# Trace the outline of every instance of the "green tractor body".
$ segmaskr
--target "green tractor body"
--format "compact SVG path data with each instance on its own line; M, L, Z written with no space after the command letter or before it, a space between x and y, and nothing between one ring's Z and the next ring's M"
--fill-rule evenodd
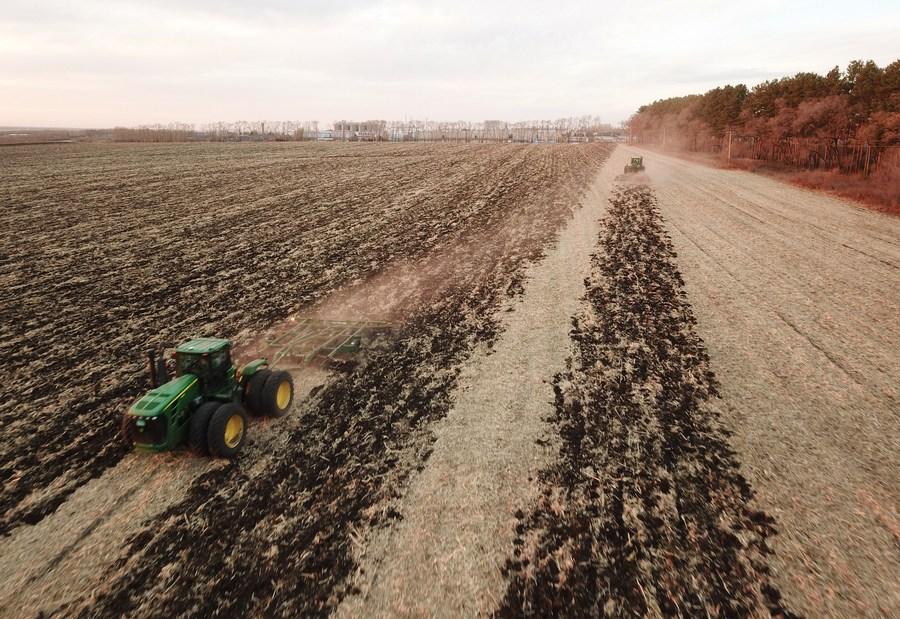
M625 174L641 172L645 169L643 165L643 159L640 155L639 157L631 157L629 165L626 165L624 169Z
M229 457L236 454L246 439L247 409L254 413L280 416L286 413L293 399L293 381L287 372L269 370L267 359L258 359L238 369L231 361L231 341L215 338L197 338L184 343L175 350L175 377L168 381L164 365L156 364L152 353L150 360L151 380L155 386L128 410L122 421L122 432L127 442L141 450L159 452L173 449L188 441L197 451Z
M128 417L125 425L130 427L126 432L136 448L151 451L164 451L173 449L185 441L186 427L192 402L200 396L199 380L194 375L183 375L153 389L132 406L128 413Z

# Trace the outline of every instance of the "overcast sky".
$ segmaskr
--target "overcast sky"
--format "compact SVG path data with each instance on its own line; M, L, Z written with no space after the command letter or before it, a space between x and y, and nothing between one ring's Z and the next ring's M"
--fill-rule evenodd
M518 120L596 114L611 122L623 121L641 104L654 99L697 92L730 82L754 83L804 70L823 72L857 58L874 59L882 66L900 57L900 1L747 0L739 3L704 0L581 2L488 1L238 0L70 0L57 2L0 0L0 125L99 127L176 121L200 123L222 120L310 120L363 119Z

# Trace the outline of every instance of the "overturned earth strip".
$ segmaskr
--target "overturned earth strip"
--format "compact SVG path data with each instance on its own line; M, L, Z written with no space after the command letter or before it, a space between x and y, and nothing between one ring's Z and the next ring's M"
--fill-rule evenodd
M36 523L55 510L76 489L120 461L126 450L116 438L120 413L146 387L142 351L201 334L243 339L349 284L366 278L398 260L413 260L509 217L529 195L571 203L571 196L581 190L608 149L602 145L529 147L520 145L373 144L369 145L270 144L85 145L4 148L0 158L5 177L0 189L0 226L18 232L0 238L0 351L7 377L0 389L0 535L20 525Z
M718 389L703 342L694 331L695 323L653 193L644 185L621 188L612 197L592 263L583 310L573 320L574 353L566 371L555 377L556 409L555 424L562 442L557 461L542 474L544 489L539 505L528 515L522 514L514 556L507 566L511 584L496 616L729 616L788 615L768 575L766 538L774 533L773 520L751 507L752 491L742 474L711 402Z
M401 516L389 507L404 489L406 478L425 462L433 440L428 424L446 415L461 366L476 345L493 342L498 334L497 308L505 295L518 293L524 268L541 256L610 151L607 147L581 151L560 151L540 165L518 168L510 178L518 179L489 207L490 220L459 238L465 259L450 262L438 286L410 300L406 322L396 337L373 347L357 366L324 387L303 410L299 429L286 437L283 448L259 462L239 461L201 476L182 501L147 523L141 532L130 539L95 591L85 593L81 602L58 610L66 615L203 616L327 616L347 592L347 576L356 568L354 548L368 528Z

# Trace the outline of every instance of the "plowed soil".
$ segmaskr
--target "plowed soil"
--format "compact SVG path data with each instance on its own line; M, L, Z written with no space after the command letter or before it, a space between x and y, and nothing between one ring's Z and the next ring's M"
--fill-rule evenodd
M523 268L538 258L571 213L610 150L605 146L303 145L244 147L206 145L193 147L77 147L53 149L7 149L5 164L14 182L4 183L4 225L21 229L28 242L4 240L4 278L20 303L4 303L3 348L16 378L3 410L3 521L5 530L48 517L75 489L120 461L125 452L114 436L119 414L144 386L140 353L149 344L171 343L193 335L217 334L246 342L294 312L376 313L400 321L393 338L374 344L356 367L349 367L300 405L295 422L280 431L268 427L235 464L210 466L185 490L159 496L162 513L143 513L150 520L122 527L119 548L89 583L36 598L21 595L34 579L17 571L15 597L5 599L6 613L26 598L30 612L157 615L257 612L288 615L325 613L343 596L346 577L354 565L353 543L361 531L392 517L388 502L429 453L429 423L445 414L460 366L476 344L489 345L498 330L496 311L502 298L520 293ZM67 525L91 533L95 513ZM14 548L26 529L18 528L6 546ZM50 552L45 572L63 560ZM78 550L59 548L66 557Z
M577 185L595 162L588 149L528 148L519 146L365 145L311 145L98 146L94 145L6 148L0 154L4 182L0 186L0 224L7 233L0 240L0 281L4 290L0 350L6 373L0 405L0 515L0 533L19 523L36 523L82 483L118 462L125 453L114 437L121 409L145 387L142 352L152 346L175 343L189 336L217 334L240 339L265 328L337 288L382 269L390 261L419 256L438 245L453 244L462 233L494 225L519 205L510 197L549 187L548 199Z

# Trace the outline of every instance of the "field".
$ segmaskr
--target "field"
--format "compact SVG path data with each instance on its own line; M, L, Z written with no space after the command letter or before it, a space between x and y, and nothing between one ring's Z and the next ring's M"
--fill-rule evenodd
M0 616L318 616L729 615L879 616L900 610L897 458L900 369L900 223L895 219L744 172L716 170L646 152L648 173L627 179L617 176L630 149L603 144L289 144L16 146L0 149L0 217L6 233L0 241L0 346L5 376L0 404L0 570ZM352 363L295 375L300 396L288 418L253 422L249 447L233 462L203 459L184 451L155 455L129 453L117 436L120 413L145 389L144 351L201 334L233 338L244 353L297 316L390 320L396 327Z
M36 523L57 508L69 494L122 459L126 451L116 436L120 412L144 389L143 352L149 345L175 342L195 334L218 334L244 341L297 311L324 312L315 302L340 288L357 300L342 302L332 318L345 318L356 309L370 317L402 321L404 328L390 348L372 351L371 368L336 379L320 397L321 410L298 423L296 450L281 450L260 474L271 484L287 484L283 465L304 479L286 487L285 510L290 510L304 486L344 498L357 513L344 513L334 522L297 523L299 529L337 527L344 541L368 504L379 501L358 467L373 467L373 474L397 468L385 452L402 447L429 417L444 415L456 367L478 340L490 340L495 331L494 305L521 287L518 274L526 263L538 257L608 153L607 147L406 146L315 147L59 148L50 159L42 149L17 151L8 157L3 227L26 231L29 239L4 239L4 284L19 302L4 306L2 351L11 376L2 414L4 428L2 509L4 530L22 523ZM243 484L244 468L226 466L197 481L252 491L244 500L271 501L268 509L240 509L251 519L277 515L276 496L260 492L263 479ZM205 504L209 497L202 491L183 500ZM340 539L326 538L336 557L341 557ZM386 283L378 277L388 262L394 266ZM251 531L254 524L242 518L231 524ZM363 291L351 286L372 275ZM330 500L319 497L320 509L329 509ZM147 559L167 561L162 552ZM319 466L297 466L302 459Z

